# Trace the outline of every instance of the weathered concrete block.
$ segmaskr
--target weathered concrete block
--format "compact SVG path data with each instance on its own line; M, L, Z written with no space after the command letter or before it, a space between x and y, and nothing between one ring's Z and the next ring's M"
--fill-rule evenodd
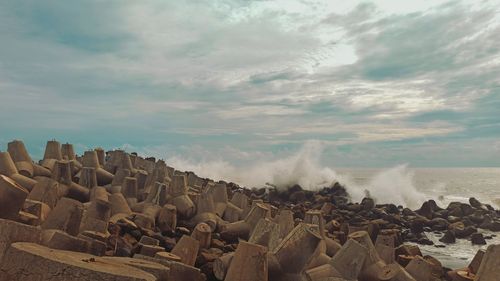
M167 204L163 206L158 215L157 221L157 225L161 232L170 232L174 231L177 225L177 211L175 206L170 204Z
M315 251L322 239L316 232L312 230L310 226L306 224L300 224L291 231L272 252L278 263L280 268L283 273L300 273L312 258Z
M278 224L267 218L264 218L259 220L248 241L248 242L261 245L267 247L271 251L275 249L279 245L280 239L280 229Z
M201 223L197 224L190 236L199 241L200 248L205 249L211 248L210 247L211 243L212 239L211 240L212 231L209 225L205 223Z
M108 261L121 264L139 269L149 273L153 275L157 278L157 281L168 281L168 278L170 269L164 265L150 261L135 258L123 257L104 257L101 259Z
M14 280L19 281L64 281L68 280L91 281L97 280L106 281L154 281L158 279L155 276L139 269L91 255L82 253L50 249L37 244L20 242L22 243L13 243L7 252L4 260L0 266L0 281L10 281Z
M42 202L27 199L24 203L23 210L23 211L31 214L37 217L37 221L35 225L39 225L44 222L50 212L51 212L51 208L46 204Z
M28 242L39 243L41 240L41 232L40 228L15 222L10 220L0 219L0 264L5 253L12 243L19 242Z
M42 229L57 229L62 230L74 236L78 235L80 231L80 225L83 213L83 204L78 201L72 199L66 198L61 198L58 202L55 208L51 211L46 219L42 225L41 224Z
M10 178L4 175L0 175L0 218L14 219L18 217L19 210L21 210L28 195L28 191L16 182Z
M184 281L202 281L206 280L205 276L200 272L200 269L188 265L183 263L177 262L173 262L170 264L170 268L169 279L167 280Z
M101 256L105 255L105 254L107 247L106 243L81 233L77 237L86 241L87 241L88 245L87 253L97 256Z
M268 281L267 247L242 241L240 241L236 250L230 266L224 280L227 281Z
M341 275L344 278L350 280L355 280L360 274L366 259L368 255L368 250L358 242L350 238L343 246L340 250L332 259L330 263Z
M181 258L181 262L191 266L194 266L198 253L200 246L199 241L187 235L183 235L177 243L171 252L171 253L180 257Z
M36 177L37 182L32 189L28 195L28 199L38 201L45 203L52 209L56 206L57 202L64 194L60 187L58 182L50 178L46 177Z
M487 250L482 259L482 261L477 273L475 281L483 281L498 280L499 276L500 262L500 245L490 245Z
M157 252L160 252L165 251L165 248L155 245L151 245L139 244L140 246L140 254L143 255L147 256L154 257Z
M72 236L67 233L60 230L42 230L42 237L41 244L49 248L63 250L79 252L87 252L89 245L87 241L78 237Z

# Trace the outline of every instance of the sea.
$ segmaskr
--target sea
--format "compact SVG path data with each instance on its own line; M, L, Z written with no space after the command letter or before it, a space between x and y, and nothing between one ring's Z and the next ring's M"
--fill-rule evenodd
M339 168L335 169L339 178L345 179L349 190L349 183L357 188L364 187L363 191L375 194L380 200L389 202L402 198L406 201L401 203L413 204L413 209L421 203L423 198L428 199L434 199L440 207L444 208L451 202L455 201L467 203L470 197L474 197L483 203L491 204L496 209L500 208L500 168L412 168L405 166L401 166L391 169L353 169ZM441 261L444 266L451 268L461 268L467 266L470 261L479 249L485 249L490 244L500 244L500 233L492 233L488 231L478 230L486 235L494 235L492 239L487 240L488 245L478 246L465 239L457 239L457 243L448 245L444 248L440 248L433 246L419 246L424 254L433 256ZM427 233L430 239L438 245L443 245L438 240L442 236L432 233ZM417 198L409 198L400 193L408 193Z

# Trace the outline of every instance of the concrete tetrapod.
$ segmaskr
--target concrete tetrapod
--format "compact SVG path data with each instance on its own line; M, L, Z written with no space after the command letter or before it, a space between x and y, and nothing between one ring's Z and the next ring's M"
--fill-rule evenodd
M89 189L78 184L72 181L71 170L72 172L71 166L69 161L63 160L59 161L58 159L55 164L52 170L52 178L61 184L67 187L67 192L66 196L73 199L77 200L81 202L88 202L90 195L90 191Z
M91 281L97 280L106 281L154 281L158 279L155 276L139 269L91 255L82 253L51 249L37 244L20 242L11 245L5 256L3 263L0 266L0 281L10 281L14 280L21 281L63 281L68 280Z
M221 233L221 237L230 240L236 240L239 238L248 239L250 234L251 234L260 219L268 217L270 211L264 204L256 203L255 205L244 220L228 224L223 226Z
M405 268L405 269L415 280L420 281L429 281L434 280L433 272L434 266L431 262L419 256L414 256L411 260Z
M200 248L205 249L206 249L210 248L211 244L211 239L212 231L210 227L210 226L205 223L200 223L195 226L195 227L191 235L193 238L199 241Z
M99 147L95 148L94 147L94 151L96 151L98 159L99 165L103 168L106 163L106 153L103 148Z
M356 280L360 274L368 254L368 250L358 242L350 238L342 247L336 255L332 259L330 263L341 275L344 278L348 280Z
M390 264L395 262L395 236L393 235L378 235L375 244L375 248L377 252L380 257L386 264Z
M3 256L8 249L12 243L19 242L25 242L40 243L41 239L41 232L40 228L33 226L20 223L9 220L4 219L0 219L0 265L2 262Z
M304 270L306 270L321 266L322 265L329 264L331 257L326 254L326 244L325 240L322 240L318 245L311 259L307 264Z
M129 205L133 205L133 204L137 203L138 189L137 183L137 179L134 177L126 177L122 183L121 193L122 193L129 203Z
M489 245L482 259L482 261L476 275L475 281L485 281L498 280L499 275L500 263L500 245Z
M111 186L121 186L123 182L126 177L130 177L130 171L126 169L119 169L114 175L113 179L111 183Z
M82 159L82 163L83 167L91 167L95 169L98 183L100 186L104 186L111 183L113 180L114 175L111 173L103 169L100 165L98 159L97 152L93 150L89 150L91 151L85 151Z
M63 159L66 159L71 162L72 169L73 175L74 175L79 172L82 168L83 167L81 163L76 159L76 156L73 145L68 143L66 143L61 145L61 151Z
M111 205L111 216L122 213L122 214L126 214L128 215L132 213L132 211L122 193L114 193L109 195L109 201Z
M160 211L158 215L157 221L157 225L161 232L174 232L177 225L177 213L175 205L165 204Z
M234 256L234 252L229 252L216 259L214 262L213 269L214 276L219 280L224 280L225 276Z
M250 243L244 241L240 241L233 257L225 278L224 281L268 281L268 274L267 251L266 247Z
M149 191L144 202L157 204L163 206L167 201L168 193L166 184L158 181L151 186Z
M322 280L326 278L333 277L341 277L340 273L332 266L329 264L323 264L325 265L318 266L305 271L304 274L305 278L309 281L317 281Z
M234 204L237 207L243 210L244 213L247 208L248 208L249 202L249 198L244 193L240 192L235 192L232 197L230 203ZM244 215L243 213L242 216Z
M304 220L303 222L309 224L317 225L319 228L319 232L321 236L324 236L325 230L325 223L323 217L322 212L317 210L310 210L305 213Z
M182 263L192 266L194 266L198 253L200 246L199 241L187 235L183 235L172 250L171 253L181 258Z
M42 176L51 177L51 172L47 169L40 165L34 163L28 153L23 142L19 140L15 140L8 143L8 151L12 158L19 173L20 174L27 177Z
M378 279L384 281L415 281L415 279L402 267L399 264L393 263L383 267L382 271L378 274Z
M175 206L176 206L178 215L182 218L189 219L195 215L195 206L193 202L188 195L187 182L185 175L174 175L171 182L170 191L169 189L171 198L166 202Z
M47 142L44 154L43 160L41 161L41 165L46 168L52 171L55 165L56 161L64 159L62 157L61 146L59 142L55 140L52 140Z
M259 221L253 231L248 241L248 242L260 245L267 247L270 251L274 250L279 244L280 240L280 229L278 224L267 218L263 218L259 220Z
M29 194L27 199L38 201L42 202L48 205L51 209L54 208L58 200L64 195L58 182L50 178L44 177L36 177L37 183L33 187L33 188Z
M48 216L41 226L43 230L44 229L57 229L62 230L74 236L78 235L80 229L80 225L83 213L83 206L81 202L68 198L62 197L58 202L54 209L50 212Z
M212 193L204 192L199 195L197 206L197 212L195 216L190 220L195 224L201 223L205 223L210 226L213 232L217 227L219 221L219 217L215 214L215 205Z
M142 270L151 274L155 276L157 281L169 281L168 277L169 275L170 269L167 267L158 263L141 259L126 257L103 257L102 259L106 261L110 261L114 263L117 263L136 268Z
M226 184L222 183L216 183L215 185L208 190L208 192L212 193L214 201L216 214L220 217L223 217L223 215L227 206L228 200L228 198Z
M224 212L223 219L228 222L230 223L238 221L242 219L243 211L244 210L240 208L233 204L229 202L228 204L227 202L226 208Z
M18 173L15 163L13 161L9 152L0 152L0 174L2 174L9 177L15 181L29 191L31 191L36 183L36 180L30 178Z
M28 195L28 191L10 178L4 175L0 175L0 218L14 219L18 217L19 211L21 210Z
M364 261L364 263L358 278L361 281L368 280L375 280L386 264L379 256L367 231L357 231L357 232L350 233L348 237L356 241L366 248L367 252L367 255Z
M204 281L205 279L198 268L184 264L185 263L175 262L171 262L169 266L170 266L170 271L168 280L177 281Z
M279 224L280 228L280 238L284 238L287 235L292 231L294 227L294 222L293 213L291 210L281 209L275 219L275 221Z
M284 274L296 274L300 273L312 258L322 238L308 225L302 223L293 229L271 253L273 259L272 261L273 265L269 268L271 276L278 277Z
M92 167L82 167L78 184L84 187L85 187L90 190L98 186L96 170Z

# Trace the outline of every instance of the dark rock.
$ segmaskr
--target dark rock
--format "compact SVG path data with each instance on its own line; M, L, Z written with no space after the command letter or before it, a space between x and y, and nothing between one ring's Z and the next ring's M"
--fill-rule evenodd
M475 227L471 226L468 226L463 229L456 229L455 232L457 238L465 238L477 232L477 230Z
M487 229L492 231L499 232L500 232L500 222L492 222L488 227Z
M402 212L403 215L406 216L415 216L417 215L416 212L415 212L408 208L404 208Z
M416 219L410 222L410 229L412 233L417 233L415 234L421 233L424 231L425 221L424 219Z
M427 201L423 203L420 209L416 211L419 215L426 217L428 219L432 219L433 217L433 211L434 213L433 204L429 202L431 201Z
M440 242L448 244L455 243L456 241L456 239L454 231L450 230L449 230L445 232L444 236L440 239L439 240Z
M418 243L424 245L432 245L435 243L433 242L429 239L427 237L423 237L418 239Z
M475 211L473 207L467 204L462 204L461 206L462 212L464 216L468 216L472 215Z
M394 204L387 204L386 207L386 212L390 214L400 214L399 208Z
M364 210L371 210L375 207L375 203L373 199L371 198L365 197L364 199L363 197L361 204Z
M471 237L471 241L473 245L485 245L487 244L484 238L482 233L473 233Z
M468 217L473 223L477 224L481 224L484 220L485 218L481 211L475 211L474 214Z
M433 231L443 231L447 229L448 229L449 224L448 221L442 218L435 218L433 219L427 223L428 227L429 225Z
M458 207L456 207L452 209L449 209L449 213L448 214L449 216L460 217L460 218L464 216L464 214L462 210L462 208Z
M289 200L294 203L297 203L305 201L306 197L305 192L303 191L298 191L294 192L290 195Z
M469 198L469 204L473 207L479 209L483 208L483 204L475 198L474 197L470 197L472 198Z

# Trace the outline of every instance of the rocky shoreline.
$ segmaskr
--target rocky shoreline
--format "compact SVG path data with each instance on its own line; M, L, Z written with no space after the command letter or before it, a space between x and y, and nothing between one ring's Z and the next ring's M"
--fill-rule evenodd
M289 280L334 281L350 280L367 281L390 280L398 281L465 280L496 281L500 272L500 245L489 245L486 251L480 250L466 268L446 268L434 257L423 254L417 244L444 247L462 238L475 245L485 245L495 234L484 236L480 230L500 232L500 211L473 198L467 203L453 202L444 208L429 200L416 210L390 204L378 204L368 196L360 202L352 202L345 188L337 183L313 193L295 185L283 190L272 187L247 189L235 184L198 177L194 172L179 171L160 160L118 150L105 152L102 148L87 151L81 156L76 155L71 144L61 144L54 140L47 143L44 159L34 163L21 140L8 143L7 152L0 152L0 280L170 280L177 281L210 280L245 281L268 280L272 281ZM429 233L441 236L437 244L427 237Z

